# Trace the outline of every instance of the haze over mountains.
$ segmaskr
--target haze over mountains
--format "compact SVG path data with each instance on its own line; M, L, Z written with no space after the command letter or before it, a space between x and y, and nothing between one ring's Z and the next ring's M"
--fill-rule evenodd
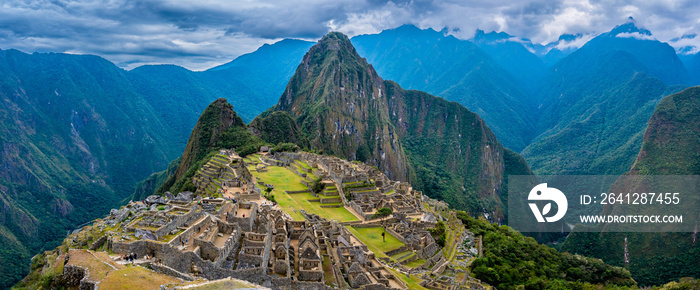
M102 215L121 201L130 198L136 184L154 172L162 170L183 151L201 112L215 99L226 98L240 118L268 142L292 141L303 142L350 159L368 161L396 179L413 178L418 187L443 193L438 196L463 209L495 209L501 201L502 188L498 188L509 162L520 163L520 152L534 172L545 174L621 174L629 171L639 154L648 120L663 97L700 82L700 55L679 57L670 45L656 41L651 33L630 21L594 38L578 50L555 48L557 44L542 46L502 33L477 33L473 41L460 40L435 30L404 26L373 35L361 35L350 39L357 53L342 54L336 61L347 65L336 71L324 71L325 66L303 58L314 43L300 40L284 40L207 71L195 72L172 65L143 66L127 72L100 57L60 54L27 54L13 50L0 50L1 146L0 199L3 203L0 218L0 265L22 265L0 269L7 286L23 276L30 256L40 250L55 247L67 230ZM339 99L312 99L315 93L342 88L348 92ZM340 133L336 139L312 135L319 130L354 133L355 140ZM286 136L268 133L282 124L299 133ZM310 75L294 76L301 61L308 62ZM562 36L560 42L574 41L579 36ZM470 149L493 156L470 156ZM371 95L377 100L370 102L357 99ZM481 197L475 204L463 196ZM305 117L320 115L316 123ZM493 187L493 195L482 194ZM489 174L478 176L484 167Z

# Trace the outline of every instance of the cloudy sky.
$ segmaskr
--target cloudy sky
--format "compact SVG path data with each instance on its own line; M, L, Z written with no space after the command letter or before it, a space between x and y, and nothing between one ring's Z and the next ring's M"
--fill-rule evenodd
M14 48L27 52L59 52L101 55L127 70L142 64L164 63L177 64L193 70L200 70L224 63L242 54L250 52L265 43L273 43L284 38L296 38L315 40L332 29L351 35L374 33L406 24L413 24L421 28L446 29L458 38L470 39L477 28L487 31L502 31L543 44L556 40L562 34L584 34L593 35L608 31L632 15L638 24L650 30L656 39L668 42L675 47L692 45L700 48L700 37L677 39L684 35L692 35L700 31L700 1L694 0L627 0L565 0L561 1L479 0L408 1L358 0L207 0L188 1L154 0L0 0L0 49Z

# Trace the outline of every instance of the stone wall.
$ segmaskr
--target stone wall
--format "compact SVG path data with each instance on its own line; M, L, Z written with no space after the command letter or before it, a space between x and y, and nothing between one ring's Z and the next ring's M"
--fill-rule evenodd
M215 246L213 242L209 241L205 241L197 239L195 239L194 242L195 247L200 247L200 253L199 253L202 258L203 259L208 260L214 262L216 262L219 257L219 255L221 252L218 247Z
M391 256L395 254L402 253L400 252L408 251L408 248L405 246L401 246L400 248L386 252L384 253L388 256Z
M386 290L391 289L382 284L374 283L376 284L371 284L363 285L361 288L361 289L366 290Z
M201 213L197 213L192 210L177 217L172 221L166 225L161 227L157 230L154 233L157 239L159 239L164 236L175 230L179 227L186 223L188 223L201 217Z
M393 235L395 237L402 242L402 243L407 244L407 243L403 236L397 233L392 229L388 227L387 227L386 231Z
M93 250L95 250L104 244L107 239L107 235L105 235L101 237L89 246L89 250L95 251Z
M323 280L323 275L324 275L323 271L319 270L299 270L299 272L297 278L301 281L314 281L319 282Z
M309 189L305 190L301 190L293 191L284 191L288 194L304 193L308 193L312 191Z
M156 272L175 277L182 279L186 281L193 281L194 279L190 275L177 271L174 269L165 265L161 264L152 263L148 263L149 267Z
M66 282L66 286L73 286L71 287L79 286L81 280L88 275L88 270L83 267L75 265L66 265L63 270L63 277Z
M178 246L176 245L181 245L182 241L186 241L188 239L192 237L192 236L195 232L198 227L200 228L207 224L211 221L211 217L210 216L206 216L206 217L199 222L200 223L195 224L172 239L169 243L171 245Z
M339 198L328 198L320 199L320 202L323 203L337 203L342 201L341 198L337 197Z

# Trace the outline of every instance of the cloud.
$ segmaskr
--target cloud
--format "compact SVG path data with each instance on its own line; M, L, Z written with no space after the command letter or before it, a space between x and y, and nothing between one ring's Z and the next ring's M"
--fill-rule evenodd
M284 38L316 39L333 29L352 35L374 33L406 24L413 24L421 28L446 29L451 34L462 39L470 39L477 28L487 31L504 31L519 38L527 38L536 43L544 44L555 41L563 34L594 35L608 31L631 16L653 32L658 40L667 41L677 49L691 45L698 48L696 39L670 40L686 34L698 33L699 27L700 4L695 0L674 1L626 0L611 1L597 0L489 0L394 0L210 0L188 1L166 0L5 0L0 3L0 45L2 49L14 48L29 52L64 52L98 54L128 69L142 64L171 63L198 70L226 62L265 43L272 43ZM580 45L581 41L572 41L562 45Z
M575 49L579 48L596 36L597 35L591 34L586 34L571 40L564 40L558 41L554 47L562 51L570 49Z
M644 34L637 32L625 32L623 33L619 33L614 37L623 38L632 38L640 40L653 40L653 41L657 40L656 38L650 35Z

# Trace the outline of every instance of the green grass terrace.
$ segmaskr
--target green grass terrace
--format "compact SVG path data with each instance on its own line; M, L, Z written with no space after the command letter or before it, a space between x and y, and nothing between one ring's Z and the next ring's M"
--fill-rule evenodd
M320 206L322 205L330 205L317 202L312 202L308 200L318 200L320 197L315 197L309 193L303 193L289 194L285 191L295 191L306 190L309 188L301 183L302 178L287 168L275 166L267 166L267 172L257 172L252 166L248 168L257 180L274 186L272 193L281 209L297 220L305 220L299 211L303 209L309 213L313 213L330 220L336 220L342 222L355 221L359 221L358 218L343 207L331 208L326 208ZM331 205L340 205L338 202Z
M384 257L389 258L393 258L386 255L385 252L397 249L406 245L388 232L386 232L385 241L382 240L382 233L385 230L381 227L363 228L356 228L349 225L348 230L363 243L373 252L374 252L376 257L380 258Z

